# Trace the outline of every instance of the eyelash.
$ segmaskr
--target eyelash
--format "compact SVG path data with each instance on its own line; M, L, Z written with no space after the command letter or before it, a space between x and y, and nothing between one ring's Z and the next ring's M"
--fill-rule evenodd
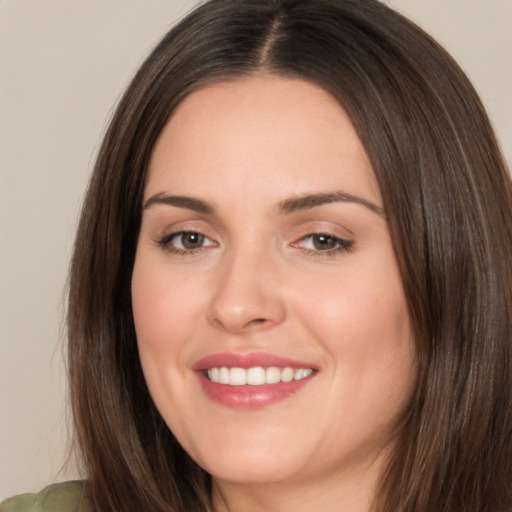
M298 248L307 255L315 257L324 257L334 255L338 253L351 252L354 247L354 242L349 240L343 239L327 233L311 233L301 238L296 242L292 243L292 247ZM214 246L216 242L203 246L189 249L176 247L171 244L175 240L186 235L196 235L206 240L211 240L205 235L197 231L188 231L184 230L166 235L161 238L157 241L158 245L167 251L174 254L181 255L192 255L200 253L208 249L206 247ZM334 245L332 248L324 250L320 249L300 247L306 240L310 240L314 242L315 236L317 241L322 238L328 239ZM181 244L183 246L183 238Z
M215 245L214 243L206 246L203 246L191 249L183 248L176 247L172 245L173 240L177 239L186 235L197 235L205 240L210 240L207 236L197 231L192 231L182 230L184 231L175 232L164 236L157 241L158 245L167 251L179 255L190 255L197 254L204 251L207 247Z
M293 243L292 246L300 248L305 254L316 257L325 257L334 255L338 253L351 252L354 247L354 242L349 240L343 239L327 233L312 233L303 237L298 241ZM313 241L316 236L317 239L326 238L334 244L333 248L324 250L301 247L298 245L309 239Z

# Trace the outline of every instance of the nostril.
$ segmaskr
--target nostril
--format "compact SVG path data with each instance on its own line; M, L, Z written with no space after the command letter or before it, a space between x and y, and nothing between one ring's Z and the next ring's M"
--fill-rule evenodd
M263 324L267 322L267 319L263 318L256 318L246 323L245 327L249 327Z

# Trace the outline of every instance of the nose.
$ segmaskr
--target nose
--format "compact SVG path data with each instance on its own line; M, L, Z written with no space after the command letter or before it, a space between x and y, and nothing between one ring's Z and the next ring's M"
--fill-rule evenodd
M275 263L270 257L266 257L259 251L249 250L238 251L222 263L222 267L216 277L216 286L209 305L207 314L209 322L217 328L233 334L242 334L261 329L265 329L282 322L286 315L286 305L278 284L281 280Z

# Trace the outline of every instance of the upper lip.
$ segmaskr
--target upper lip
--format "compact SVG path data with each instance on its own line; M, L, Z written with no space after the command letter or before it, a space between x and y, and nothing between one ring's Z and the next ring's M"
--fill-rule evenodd
M308 368L317 369L315 366L305 362L302 362L268 353L247 353L243 354L237 353L216 353L205 357L196 362L192 368L195 371L202 371L210 368L227 367L235 367L247 369L253 367L278 367L283 368L287 367L296 368Z

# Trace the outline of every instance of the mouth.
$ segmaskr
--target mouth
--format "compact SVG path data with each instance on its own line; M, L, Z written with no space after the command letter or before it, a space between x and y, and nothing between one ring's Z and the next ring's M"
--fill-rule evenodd
M301 380L313 374L314 370L311 368L298 368L286 367L282 368L275 366L266 367L258 366L248 368L234 367L213 367L204 371L204 375L210 382L233 386L260 386L272 384L287 383Z
M208 398L214 402L232 408L257 409L285 399L295 394L312 382L318 373L319 369L304 362L295 361L270 354L263 354L259 353L245 354L224 353L208 356L195 364L193 368L200 382L203 391Z

